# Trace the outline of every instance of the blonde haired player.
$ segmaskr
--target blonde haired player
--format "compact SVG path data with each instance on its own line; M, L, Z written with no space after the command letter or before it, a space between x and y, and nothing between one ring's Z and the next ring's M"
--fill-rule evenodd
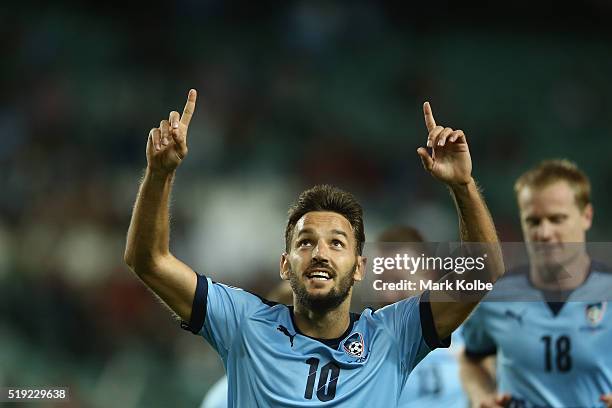
M523 273L509 274L504 281L530 302L482 302L464 325L463 331L466 349L462 364L462 380L473 406L481 408L506 407L612 407L612 314L607 305L606 296L612 295L612 275L607 267L592 260L586 250L586 235L592 224L593 210L590 195L590 183L586 175L573 163L567 160L546 160L526 172L516 181L515 190L523 233L530 261ZM496 356L497 366L496 373L486 366L491 356Z

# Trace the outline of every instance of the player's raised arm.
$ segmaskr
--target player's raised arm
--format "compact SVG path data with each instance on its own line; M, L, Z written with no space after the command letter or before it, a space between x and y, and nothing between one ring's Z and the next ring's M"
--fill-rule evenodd
M486 263L490 278L493 281L503 274L503 261L496 231L491 216L472 176L472 163L466 136L463 131L437 125L429 103L425 102L423 109L425 122L428 133L427 144L432 150L431 156L426 148L420 147L417 151L425 168L435 178L446 184L450 190L455 202L459 218L459 224L461 240L465 242L480 242L488 244L489 253ZM432 294L431 308L437 333L440 338L445 338L463 322L475 306L476 302L436 302ZM466 273L465 278L470 279Z
M173 256L169 249L169 198L176 169L187 155L187 135L189 124L195 108L197 93L192 89L189 93L182 115L175 111L170 112L168 120L162 120L159 125L149 132L146 148L147 168L136 199L128 232L124 258L129 267L181 318L186 321L190 320L192 303L196 286L196 276L193 270Z

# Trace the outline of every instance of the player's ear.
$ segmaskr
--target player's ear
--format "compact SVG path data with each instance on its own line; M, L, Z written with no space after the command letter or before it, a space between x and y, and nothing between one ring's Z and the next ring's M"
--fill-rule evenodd
M585 206L585 207L582 212L583 222L584 227L586 231L590 229L592 224L594 209L593 211L593 207L590 203Z
M367 257L359 255L357 258L356 268L355 269L354 276L354 280L357 281L362 281L365 276L366 268L365 270L367 259Z
M281 279L285 280L289 280L289 273L290 267L288 258L288 254L284 251L281 255L280 260L280 275Z

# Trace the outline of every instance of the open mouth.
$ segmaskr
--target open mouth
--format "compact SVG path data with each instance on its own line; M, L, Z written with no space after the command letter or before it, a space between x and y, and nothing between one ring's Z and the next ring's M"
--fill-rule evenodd
M313 280L324 281L332 279L332 278L329 272L322 270L314 270L306 274L307 278Z

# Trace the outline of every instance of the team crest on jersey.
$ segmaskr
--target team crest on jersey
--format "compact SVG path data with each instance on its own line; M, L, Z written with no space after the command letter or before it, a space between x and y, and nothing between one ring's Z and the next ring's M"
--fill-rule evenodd
M605 302L600 302L595 304L591 304L587 305L585 310L586 318L589 324L594 327L600 324L604 316L607 306L607 302L603 301Z
M363 356L365 348L364 343L363 336L359 333L354 333L343 342L343 348L346 353L351 356L359 358Z

